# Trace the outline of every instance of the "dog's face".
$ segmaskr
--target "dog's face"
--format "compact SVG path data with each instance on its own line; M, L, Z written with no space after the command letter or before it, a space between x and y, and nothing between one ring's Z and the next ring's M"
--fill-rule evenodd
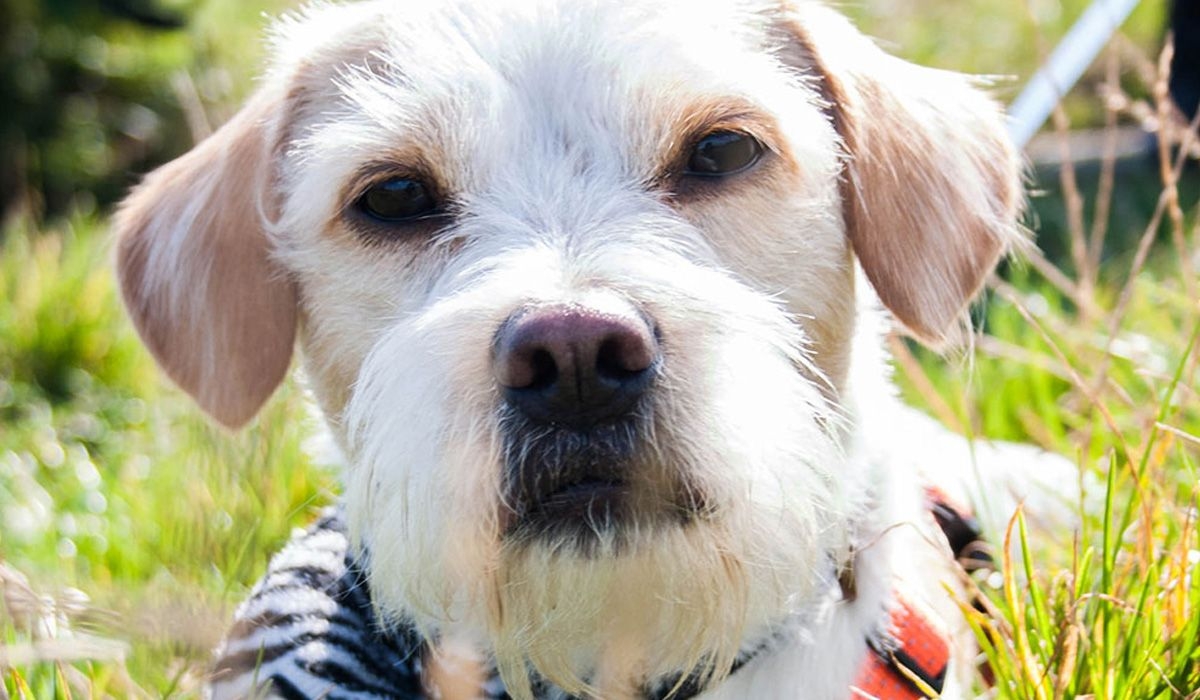
M433 631L449 626L485 632L515 693L527 663L571 692L606 672L646 678L671 672L725 668L744 640L819 594L846 557L855 522L870 496L865 474L846 458L850 422L843 404L855 317L855 258L896 318L924 340L943 341L1015 232L1016 168L993 106L957 76L921 69L883 55L832 12L812 4L531 0L515 3L446 0L319 7L280 26L276 65L242 114L189 154L156 172L131 196L117 219L122 290L139 330L168 373L223 424L245 423L281 380L297 337L314 392L348 456L347 507L355 534L369 552L372 589L382 607Z

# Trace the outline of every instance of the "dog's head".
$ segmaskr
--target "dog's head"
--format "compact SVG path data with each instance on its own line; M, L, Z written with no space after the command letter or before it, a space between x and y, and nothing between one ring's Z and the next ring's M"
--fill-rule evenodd
M313 391L349 457L346 498L355 534L369 552L373 592L384 609L434 631L449 624L486 631L512 687L519 693L527 664L573 692L605 669L631 667L640 676L724 667L746 637L817 594L841 560L870 488L846 455L844 391L855 319L855 260L897 320L925 341L942 342L960 325L964 308L1016 234L1017 168L996 107L961 77L914 66L885 55L840 17L816 3L755 0L725 3L532 0L515 3L446 0L317 7L280 25L274 66L243 112L193 151L154 173L130 196L116 219L121 290L140 333L166 372L220 422L235 427L249 420L282 379L298 338Z

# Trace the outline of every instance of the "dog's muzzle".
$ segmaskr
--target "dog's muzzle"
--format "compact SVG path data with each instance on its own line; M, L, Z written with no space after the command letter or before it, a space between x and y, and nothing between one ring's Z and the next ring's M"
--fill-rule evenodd
M657 521L664 512L679 512L671 481L647 456L650 397L664 361L654 324L634 308L623 304L601 308L579 304L548 304L523 308L512 314L496 333L493 348L493 368L502 399L501 417L506 453L505 496L509 534L523 539L547 534L587 536L608 531L626 523Z

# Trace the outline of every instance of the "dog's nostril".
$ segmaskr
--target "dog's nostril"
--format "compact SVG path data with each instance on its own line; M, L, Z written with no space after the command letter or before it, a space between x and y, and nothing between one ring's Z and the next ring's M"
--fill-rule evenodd
M605 313L583 307L555 305L520 312L506 322L498 333L495 344L494 371L508 403L535 421L582 427L618 418L628 413L650 385L659 356L657 343L647 322L638 315Z
M638 334L622 334L618 333L607 338L600 344L596 359L596 371L603 378L622 380L648 370L654 362L655 358L650 345Z
M529 359L530 370L528 383L523 388L538 390L552 386L558 380L559 368L551 352L545 349L535 349Z
M526 337L504 338L502 333L502 338L497 344L496 357L494 361L495 373L498 383L506 390L538 391L551 387L558 381L560 370L560 360L556 360L554 351Z

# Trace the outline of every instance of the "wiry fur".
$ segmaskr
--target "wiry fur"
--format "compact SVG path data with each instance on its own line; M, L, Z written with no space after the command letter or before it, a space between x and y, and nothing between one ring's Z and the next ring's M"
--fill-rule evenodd
M941 581L954 578L910 472L892 473L861 420L895 406L884 377L871 290L856 278L856 262L900 322L932 343L952 337L968 302L1000 255L1017 239L1018 172L995 107L960 76L924 70L886 56L826 8L811 2L567 1L376 0L352 5L316 5L280 24L274 41L277 60L247 112L133 193L117 223L122 286L139 329L173 377L221 421L240 425L265 400L289 358L293 326L315 395L348 461L344 482L351 539L367 558L372 601L385 618L439 640L464 640L495 660L513 696L531 697L530 670L568 693L624 698L645 685L693 674L717 684L707 697L845 697L868 637L884 623L894 581L908 578L953 621ZM652 321L661 343L662 371L649 397L617 432L590 445L518 424L498 392L491 350L496 331L519 309L550 303L635 310ZM561 537L524 539L508 534L515 499L505 468L529 454L566 469L574 452L628 457L641 514L619 527L588 521ZM362 219L352 204L368 185L386 173L420 177L448 204L443 218L387 229ZM754 168L717 182L697 182L679 174L694 141L717 130L744 130L768 149ZM777 637L782 647L725 681L733 658ZM858 582L857 599L842 600L836 578L851 571ZM947 694L969 670L957 662ZM677 505L690 514L678 522L664 515ZM240 219L221 218L234 200Z
M346 477L352 532L362 535L373 555L372 580L396 581L398 585L375 587L384 606L405 611L425 628L435 628L447 617L486 628L504 662L528 656L542 673L574 692L570 679L586 672L561 656L588 646L602 649L609 634L624 636L651 677L697 664L703 657L728 661L745 636L771 624L791 599L804 600L817 588L814 580L845 558L850 495L830 467L841 462L835 417L821 393L795 366L804 364L803 341L780 308L716 272L690 264L661 243L671 232L635 224L609 265L589 254L587 286L563 285L562 263L549 256L481 251L479 262L458 253L479 281L453 276L454 293L390 328L368 358L346 417L358 462ZM521 301L605 294L614 288L645 306L662 328L668 369L648 420L653 426L646 469L671 469L704 486L706 500L721 505L701 524L622 534L632 541L623 556L608 555L610 533L601 533L601 555L579 558L570 542L509 549L498 530L501 459L495 398L477 387L490 375L486 352L492 331ZM412 410L399 409L391 398L402 392ZM812 552L822 552L829 562L814 568ZM724 396L722 405L706 405L703 396ZM429 511L457 513L455 518L428 518ZM406 469L394 469L396 454L405 454ZM695 649L671 640L695 640L704 645ZM686 347L671 348L671 338L687 338ZM605 248L619 224L606 226ZM427 562L440 559L446 565L430 570ZM662 622L645 626L648 614Z

